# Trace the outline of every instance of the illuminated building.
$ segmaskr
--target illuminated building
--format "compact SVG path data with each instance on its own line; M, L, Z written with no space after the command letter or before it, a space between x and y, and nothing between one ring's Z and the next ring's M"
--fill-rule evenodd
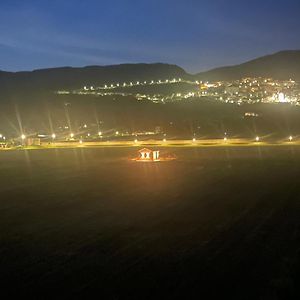
M159 161L159 151L153 151L149 149L145 148L144 148L138 151L140 155L138 161Z

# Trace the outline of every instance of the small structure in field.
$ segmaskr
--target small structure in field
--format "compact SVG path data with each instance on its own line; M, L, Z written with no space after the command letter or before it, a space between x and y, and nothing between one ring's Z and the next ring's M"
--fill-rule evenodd
M7 143L3 142L0 142L0 148L7 148L8 147Z
M160 151L156 150L152 150L145 148L142 149L138 151L139 156L136 158L132 158L131 160L139 162L162 162L171 161L177 159L175 155L165 155L161 156L160 153Z
M137 160L138 161L145 161L143 162L152 161L159 161L160 159L159 151L155 151L145 148L142 149L138 151L140 156Z

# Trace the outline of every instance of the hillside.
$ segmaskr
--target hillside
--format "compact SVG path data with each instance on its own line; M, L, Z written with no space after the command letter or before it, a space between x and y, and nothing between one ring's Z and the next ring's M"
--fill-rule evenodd
M205 72L200 73L194 76L198 79L203 80L213 81L220 80L230 80L237 79L245 77L267 77L279 79L288 79L292 78L295 80L300 80L300 50L296 50L294 51L282 51L274 54L261 57L239 65L218 68Z
M97 86L106 84L122 82L167 79L175 77L180 77L185 78L189 76L183 69L175 65L157 63L155 64L127 64L108 66L91 66L80 68L75 68L67 67L48 69L35 70L30 72L0 72L0 90L10 92L25 91L29 91L34 89L40 91L61 89L78 88L85 85L92 86Z
M64 67L58 68L36 70L28 72L6 72L0 71L0 93L5 95L30 93L35 92L53 91L59 89L66 89L79 88L85 85L90 86L97 86L107 84L122 82L160 80L178 78L209 81L238 79L238 78L254 76L263 77L270 77L280 79L291 79L300 80L300 51L283 51L275 54L262 57L239 65L219 68L193 75L189 74L183 69L176 65L158 63L154 64L127 64L107 66L89 66L81 68Z

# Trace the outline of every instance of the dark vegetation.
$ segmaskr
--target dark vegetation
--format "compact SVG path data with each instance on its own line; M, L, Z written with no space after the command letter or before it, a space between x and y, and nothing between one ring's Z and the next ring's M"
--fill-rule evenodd
M259 104L255 105L244 105L240 106L221 103L205 98L199 98L164 104L156 104L149 101L138 101L132 97L105 97L70 95L56 95L52 93L42 93L37 96L24 95L20 98L11 98L5 103L1 104L0 117L0 126L1 130L13 136L19 135L19 123L16 115L20 115L23 127L26 132L40 132L51 133L51 125L55 128L68 124L68 118L74 129L85 123L94 124L97 131L97 123L101 122L101 129L105 131L113 128L125 131L135 131L148 130L153 131L157 125L172 138L191 138L194 133L199 137L223 137L225 131L232 137L253 137L257 135L268 135L275 138L285 138L291 134L297 136L300 132L300 108L284 104L278 105ZM244 113L249 112L256 112L259 116L255 118L245 118Z

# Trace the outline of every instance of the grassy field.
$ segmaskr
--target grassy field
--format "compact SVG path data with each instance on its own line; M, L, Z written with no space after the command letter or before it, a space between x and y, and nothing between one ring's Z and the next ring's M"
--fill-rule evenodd
M69 298L86 297L95 292L104 299L201 299L225 298L236 299L299 299L300 247L300 186L300 147L288 145L280 147L211 147L161 148L162 154L171 153L177 156L177 161L156 163L136 163L128 159L136 154L134 148L99 148L55 149L28 151L0 151L0 281L2 292L41 299L48 298Z

